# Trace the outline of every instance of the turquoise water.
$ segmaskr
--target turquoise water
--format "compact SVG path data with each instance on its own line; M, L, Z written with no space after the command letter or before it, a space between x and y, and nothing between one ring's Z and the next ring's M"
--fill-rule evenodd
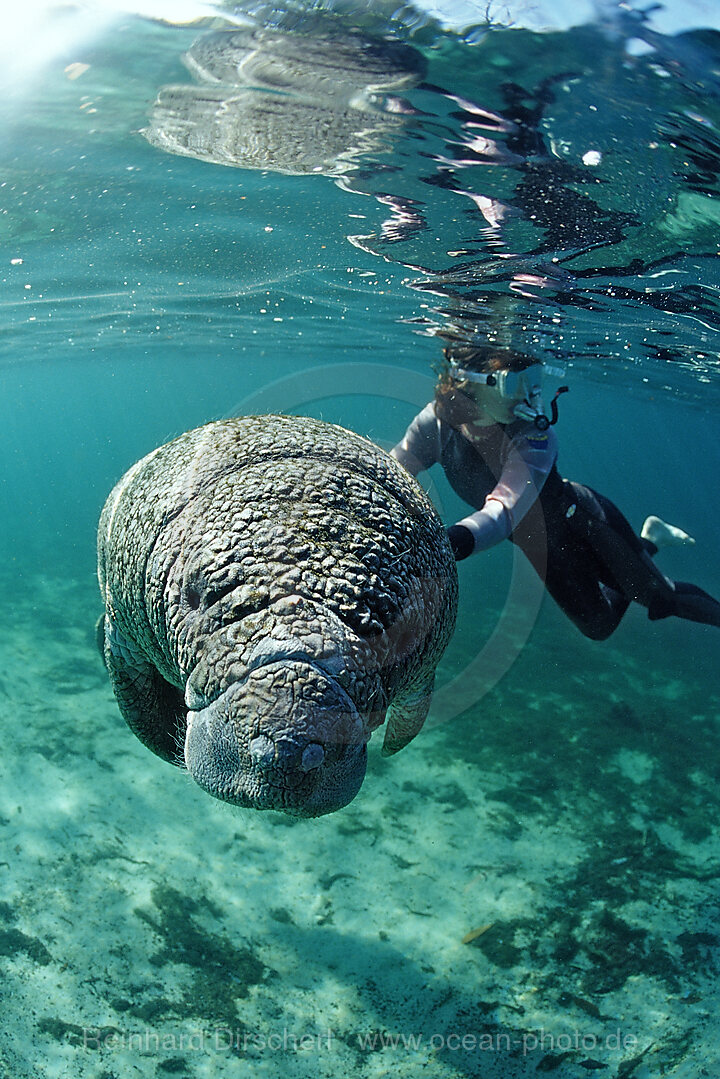
M718 1065L719 656L716 630L671 620L651 624L637 607L607 643L586 641L538 591L507 545L461 565L459 627L440 665L438 693L426 728L398 757L383 761L375 747L357 800L334 816L304 822L222 806L148 751L124 728L94 646L96 518L112 485L137 458L181 431L225 415L279 410L336 421L391 447L432 391L433 367L446 336L511 340L566 371L559 431L562 473L606 492L638 527L649 512L681 524L697 544L660 553L662 570L720 595L717 552L720 98L718 36L710 31L658 36L651 23L605 22L549 32L479 25L462 33L408 8L322 4L230 12L235 21L275 32L273 64L287 74L272 128L243 141L254 114L229 103L243 96L187 68L186 53L219 63L215 35L228 21L180 26L127 14L80 36L67 11L52 14L53 56L6 70L0 116L2 461L0 546L6 615L0 628L0 699L5 737L0 790L0 997L3 1013L0 1076L225 1075L502 1077L531 1075L698 1076ZM375 42L371 93L348 60L318 81L327 35L355 42L360 31ZM441 476L431 475L431 494L448 524L466 512ZM258 64L250 75L252 101L274 97ZM202 154L179 144L190 129Z

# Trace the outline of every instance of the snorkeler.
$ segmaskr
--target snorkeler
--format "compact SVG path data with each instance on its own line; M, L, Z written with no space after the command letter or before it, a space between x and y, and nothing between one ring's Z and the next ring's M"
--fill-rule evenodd
M439 462L455 492L476 511L447 529L456 561L508 539L522 549L555 601L585 636L600 641L612 635L632 601L646 607L651 621L673 616L720 627L720 603L696 586L668 579L651 560L661 547L695 542L687 533L652 516L647 518L638 537L614 503L586 486L562 478L557 469L557 440L552 427L557 418L557 394L551 405L552 421L544 415L541 394L542 363L508 348L452 346L444 350L445 362L436 387L435 397L416 417L391 453L413 476Z

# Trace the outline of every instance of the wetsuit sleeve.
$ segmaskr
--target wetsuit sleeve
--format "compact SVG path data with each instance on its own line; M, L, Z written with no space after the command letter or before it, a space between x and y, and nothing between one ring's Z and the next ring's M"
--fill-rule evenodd
M528 432L523 432L513 438L498 484L487 496L484 505L480 510L458 522L473 534L475 552L488 549L509 536L535 502L557 457L557 439L552 429L540 433L533 428Z
M439 443L438 419L435 412L434 402L430 402L413 420L402 439L389 453L413 476L427 469L437 462L440 456Z

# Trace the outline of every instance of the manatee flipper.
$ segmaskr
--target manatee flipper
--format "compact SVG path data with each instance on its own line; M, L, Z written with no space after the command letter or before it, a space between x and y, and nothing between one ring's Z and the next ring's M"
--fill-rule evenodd
M167 682L131 641L122 635L110 619L106 617L104 628L104 659L121 713L130 728L141 741L157 755L174 764L182 764L182 758L187 712L183 696L179 689Z
M391 704L387 714L387 725L381 752L382 756L390 756L402 749L418 734L426 719L429 708L434 685L434 671L428 676L403 694L399 694Z

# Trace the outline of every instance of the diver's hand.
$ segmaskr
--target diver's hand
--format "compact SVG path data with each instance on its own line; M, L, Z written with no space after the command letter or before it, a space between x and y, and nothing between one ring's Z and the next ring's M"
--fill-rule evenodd
M472 532L466 527L460 524L456 524L447 528L446 532L456 561L463 560L473 553L475 544Z

